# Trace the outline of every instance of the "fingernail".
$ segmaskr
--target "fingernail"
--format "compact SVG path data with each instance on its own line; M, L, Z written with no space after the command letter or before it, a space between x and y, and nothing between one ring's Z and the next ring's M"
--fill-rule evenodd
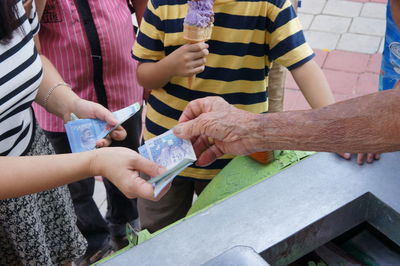
M177 125L176 125L173 130L173 131L175 135L179 135L181 134L183 130L182 129L183 125L181 124Z
M159 175L165 172L166 170L166 168L161 166L159 167L158 168L158 174L156 175Z
M344 156L346 159L350 159L351 158L351 154L349 153L345 153Z

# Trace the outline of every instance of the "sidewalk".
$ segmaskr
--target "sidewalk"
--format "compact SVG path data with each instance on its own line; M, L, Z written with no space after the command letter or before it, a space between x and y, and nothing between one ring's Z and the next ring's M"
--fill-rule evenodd
M316 53L316 61L321 67L326 76L337 101L376 92L378 87L378 81L385 28L386 1L382 0L367 1L363 0L350 1L324 0L303 0L302 5L298 12L307 40ZM292 77L288 75L286 83L284 110L290 110L309 109L309 106L299 90Z
M378 81L385 28L386 0L375 0L371 1L365 0L344 1L332 0L302 0L302 6L298 11L300 20L302 24L306 38L316 54L315 60L323 69L337 101L343 100L377 91ZM297 110L310 108L291 76L288 74L285 91L284 110ZM99 207L102 214L106 213L106 196L104 187L100 182L96 182L94 198Z

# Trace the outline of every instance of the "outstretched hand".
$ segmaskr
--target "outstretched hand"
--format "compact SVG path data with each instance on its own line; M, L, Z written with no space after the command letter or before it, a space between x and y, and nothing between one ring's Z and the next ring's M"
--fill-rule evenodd
M178 137L191 140L198 159L196 164L203 166L210 164L219 157L225 154L245 155L257 151L257 142L260 141L258 136L254 132L258 125L257 120L258 115L235 108L220 97L207 97L190 102L183 112L179 120L179 124L174 127L174 134Z
M138 172L143 172L150 176L156 176L161 174L166 171L166 169L146 159L131 149L120 147L109 147L92 151L95 155L91 161L91 165L90 166L94 174L106 177L115 185L119 188L119 190L129 198L134 198L138 197L157 201L168 191L169 187L166 187L155 199L153 185L140 177Z

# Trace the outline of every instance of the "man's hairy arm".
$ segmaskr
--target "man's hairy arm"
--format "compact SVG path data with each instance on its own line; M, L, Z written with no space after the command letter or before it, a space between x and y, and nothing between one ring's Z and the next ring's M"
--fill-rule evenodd
M259 115L259 129L257 130L262 136L264 143L260 143L264 150L275 149L289 149L356 153L361 152L368 152L375 153L395 151L400 150L400 86L397 84L396 89L372 94L352 99L317 109L304 111L288 112L264 115Z
M303 150L333 152L344 152L359 153L363 152L378 153L396 151L400 151L400 84L396 89L372 94L341 102L317 109L266 114L256 114L237 109L219 97L209 97L196 100L189 103L179 120L180 124L174 127L174 133L179 137L192 140L198 159L197 164L202 165L207 165L224 154L244 155L259 151L284 149L291 150Z

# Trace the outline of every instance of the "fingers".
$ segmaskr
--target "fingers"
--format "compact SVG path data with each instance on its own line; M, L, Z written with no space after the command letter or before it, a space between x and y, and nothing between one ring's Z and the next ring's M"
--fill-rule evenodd
M120 141L124 140L126 138L127 134L126 130L121 126L118 126L117 128L112 131L109 135L110 135L111 139L115 140Z
M363 153L358 153L357 158L357 162L360 166L361 165L364 163L365 159L365 154Z
M136 153L135 159L132 166L134 169L144 173L152 177L157 176L165 172L166 170L165 168L143 157Z
M350 160L351 158L351 153L337 153L338 155L345 159Z
M179 123L188 121L194 119L200 115L201 113L205 112L205 109L203 107L202 101L205 101L203 100L209 98L207 97L208 98L199 99L192 101L187 105L178 121Z
M173 129L174 134L179 138L190 139L194 137L199 136L201 133L199 129L198 128L198 124L196 123L198 119L197 117L196 119L192 120L176 125Z
M208 52L209 45L207 43L203 42L199 42L199 43L192 44L188 44L187 47L188 51L193 53L206 51ZM209 53L205 54L204 55L204 56L208 54Z
M94 113L96 118L107 122L110 126L114 126L118 124L118 120L114 117L110 111L103 106L99 104L91 102L89 103L93 104Z
M214 162L217 158L221 157L224 153L215 145L212 145L201 154L198 158L196 165L201 166L207 166Z
M99 148L108 147L112 142L111 138L108 135L107 137L96 141L96 147Z

